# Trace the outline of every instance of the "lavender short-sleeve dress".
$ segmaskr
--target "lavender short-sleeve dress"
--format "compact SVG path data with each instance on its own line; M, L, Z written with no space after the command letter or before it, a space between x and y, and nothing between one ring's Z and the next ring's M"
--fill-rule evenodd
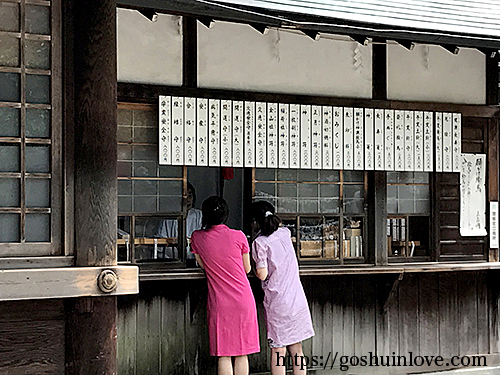
M287 228L281 227L269 236L260 236L255 239L252 246L252 256L256 264L256 268L268 268L268 278L261 283L265 294L264 300L267 334L270 347L283 347L300 342L315 335L307 300L299 276L299 269L294 249L291 240L290 232Z

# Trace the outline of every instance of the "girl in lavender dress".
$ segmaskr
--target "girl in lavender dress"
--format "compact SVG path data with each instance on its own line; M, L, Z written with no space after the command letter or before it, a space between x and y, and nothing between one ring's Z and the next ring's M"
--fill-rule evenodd
M306 374L306 360L303 354L301 341L314 336L314 332L307 300L299 276L299 269L289 230L281 225L281 220L275 213L274 207L266 201L259 201L254 203L252 208L254 224L259 232L252 246L252 254L255 264L257 276L261 279L264 292L264 306L268 341L271 349L271 375L285 375L285 356L287 349L293 362L293 375Z

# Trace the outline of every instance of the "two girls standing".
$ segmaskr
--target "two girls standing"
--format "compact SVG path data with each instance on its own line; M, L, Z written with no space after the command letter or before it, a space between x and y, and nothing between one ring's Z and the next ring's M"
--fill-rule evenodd
M202 207L204 229L192 233L191 249L197 261L206 272L208 287L207 309L210 350L210 354L218 357L218 375L245 375L249 372L247 354L259 352L259 336L255 300L246 274L251 270L248 242L243 232L230 229L224 224L228 215L228 205L222 198L213 196L204 201ZM280 227L281 222L274 212L274 207L266 202L256 202L253 207L255 220L261 233L253 243L253 257L256 263L256 272L262 283L265 294L264 305L269 344L272 352L271 369L273 375L285 374L285 356L287 348L294 360L294 375L305 374L301 341L314 335L306 298L299 278L298 265L288 229Z

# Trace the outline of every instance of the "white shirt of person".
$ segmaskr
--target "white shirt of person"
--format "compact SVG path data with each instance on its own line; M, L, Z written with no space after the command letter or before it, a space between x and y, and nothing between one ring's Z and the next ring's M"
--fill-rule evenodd
M191 253L190 248L190 241L191 236L194 231L202 228L202 211L195 208L190 208L187 214L186 221L186 235L188 240L187 249L187 259L195 259L194 254ZM157 237L165 238L172 237L178 237L178 221L171 219L167 219L160 222L156 236ZM174 256L172 247L165 247L165 258L173 258Z

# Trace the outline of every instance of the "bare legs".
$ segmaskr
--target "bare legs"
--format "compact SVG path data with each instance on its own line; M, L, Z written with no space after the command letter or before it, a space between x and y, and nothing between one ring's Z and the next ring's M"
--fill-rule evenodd
M233 369L232 358L228 356L219 357L218 362L218 375L248 375L249 373L248 357L245 355L239 356L234 357L234 374Z
M276 348L271 348L271 375L285 375L286 371L286 362L285 357L287 348L293 362L293 375L306 375L306 362L303 356L302 346L300 342L299 343L293 344L286 347Z

